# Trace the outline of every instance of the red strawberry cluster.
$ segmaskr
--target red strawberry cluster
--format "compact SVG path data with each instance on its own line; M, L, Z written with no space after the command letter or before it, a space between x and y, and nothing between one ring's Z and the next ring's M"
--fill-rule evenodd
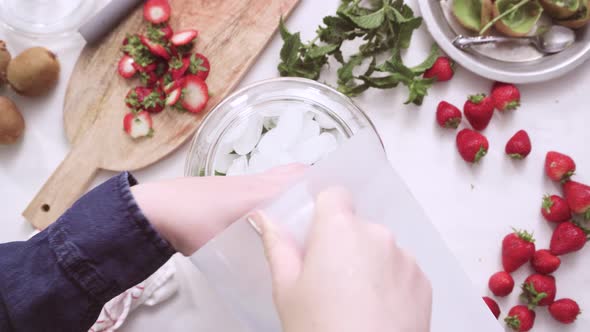
M571 180L571 176L575 173L576 165L572 158L562 153L552 151L547 153L545 163L545 173L551 179L562 183L565 198L555 195L547 195L543 198L541 213L547 221L557 225L553 232L548 249L535 250L535 241L530 233L523 231L515 231L505 237L502 243L502 262L504 271L495 273L490 277L488 287L495 296L505 296L512 292L514 281L510 273L529 262L536 273L527 277L521 287L522 292L521 298L526 304L513 307L505 319L507 326L515 331L528 331L533 327L536 315L535 311L537 307L547 306L550 315L556 320L564 324L573 323L581 312L578 304L570 298L555 300L557 293L556 278L551 274L557 271L561 264L560 256L581 250L590 238L590 230L583 225L584 221L590 220L590 186ZM484 300L496 318L499 317L499 307L495 301L487 296Z
M152 121L151 114L162 112L167 106L182 112L198 113L204 109L209 99L208 87L205 81L210 73L210 65L208 59L203 55L192 51L198 32L192 29L183 30L175 33L168 23L171 13L171 9L167 0L147 0L144 5L143 10L144 18L148 23L145 33L127 36L123 42L122 50L124 54L118 64L118 74L125 79L139 78L141 85L131 88L125 99L125 104L132 110L124 117L124 129L133 139L153 135Z
M478 132L486 129L492 119L495 109L501 112L516 109L520 104L520 92L514 85L497 82L493 85L490 97L483 93L469 96L462 107L465 117L473 129L464 128L457 134L456 142L459 153L464 160L470 163L477 163L486 155L489 149L489 143L486 137ZM437 123L444 128L457 129L462 120L462 113L457 107L445 101L441 101L437 107L436 116ZM506 154L515 159L524 159L531 151L531 141L526 131L520 129L507 143L505 149ZM442 64L437 67L433 66L430 71L436 70L438 75L431 74L437 77L448 77L448 71L441 70Z

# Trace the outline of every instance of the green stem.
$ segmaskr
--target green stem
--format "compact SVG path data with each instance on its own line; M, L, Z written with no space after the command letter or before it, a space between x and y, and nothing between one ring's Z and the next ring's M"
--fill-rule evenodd
M479 34L481 35L488 29L496 22L506 16L515 11L526 4L532 0L521 0L519 3L497 16L489 22L480 30ZM497 6L497 2L492 5Z

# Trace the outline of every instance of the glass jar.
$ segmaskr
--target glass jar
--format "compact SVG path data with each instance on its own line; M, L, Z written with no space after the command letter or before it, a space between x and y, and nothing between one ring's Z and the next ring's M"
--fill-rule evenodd
M322 121L337 138L340 143L350 137L363 128L368 128L378 136L374 126L364 112L355 105L351 99L332 88L312 80L300 78L292 78L278 78L261 81L241 89L235 92L220 103L204 118L192 141L185 167L185 176L209 176L216 175L215 168L216 159L225 136L233 129L247 121L253 115L267 114L271 112L313 112L318 120Z
M62 37L68 36L75 32L77 28L93 14L97 6L96 1L92 0L0 0L0 20L6 27L14 32L33 38Z

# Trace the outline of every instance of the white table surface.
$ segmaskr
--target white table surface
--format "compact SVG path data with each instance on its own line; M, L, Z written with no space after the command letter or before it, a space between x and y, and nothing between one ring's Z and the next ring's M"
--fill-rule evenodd
M492 83L460 68L451 82L441 83L432 88L422 107L402 105L407 93L404 88L386 91L370 91L355 100L374 122L384 142L391 164L403 177L442 235L481 295L488 295L487 282L490 275L500 269L500 242L511 226L534 231L538 248L548 246L552 228L541 217L539 209L543 193L559 193L559 186L543 177L544 154L549 150L557 150L572 155L578 166L577 179L590 183L590 112L587 105L590 82L590 64L585 64L566 76L550 82L521 86L522 106L517 111L494 115L492 122L484 132L490 142L490 152L479 165L469 166L459 156L455 147L455 132L437 127L434 115L437 103L443 99L460 106L468 94L488 91ZM13 55L32 45L44 45L57 52L63 68L59 85L47 98L31 99L20 97L5 89L0 94L12 97L22 110L26 123L25 139L14 145L0 147L0 242L25 239L32 229L20 214L37 191L67 153L69 147L62 126L62 105L67 81L83 43L79 38L63 41L33 41L23 39L6 31L0 31L0 39L6 40ZM176 256L182 290L172 299L158 307L142 309L132 315L122 331L239 331L235 323L226 314L196 270L184 259ZM590 248L585 248L581 254L563 257L562 267L557 271L558 297L572 297L578 301L583 311L580 321L566 328L554 322L544 310L539 310L535 331L587 331L589 326L590 294L585 288L590 284ZM322 1L302 0L287 23L289 28L301 31L303 39L310 39L324 16L334 13L338 0ZM188 148L187 143L161 162L133 174L142 182L181 176ZM281 42L277 35L242 81L241 86L263 79L277 76L276 66ZM527 129L534 146L531 154L525 161L511 161L504 153L505 142L519 129ZM426 55L432 40L423 26L415 35L411 49L406 56L409 62L418 63ZM509 298L498 300L504 315L517 300L517 290ZM527 266L513 275L519 285L531 271ZM102 171L94 183L98 184L114 174ZM418 12L416 0L408 0L411 6Z

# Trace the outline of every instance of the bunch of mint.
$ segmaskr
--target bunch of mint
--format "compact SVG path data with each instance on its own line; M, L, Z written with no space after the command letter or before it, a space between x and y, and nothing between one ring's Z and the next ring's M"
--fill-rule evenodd
M281 76L294 76L318 80L322 69L328 62L329 56L339 61L337 89L348 96L356 96L369 88L388 89L397 87L401 83L409 89L409 96L405 103L421 104L434 80L421 77L423 73L432 66L438 55L438 47L434 44L427 59L416 67L407 67L402 61L401 52L409 47L413 32L422 24L422 18L414 16L412 9L401 0L389 0L369 1L369 5L362 5L360 0L343 0L335 15L323 18L323 25L318 27L316 37L306 44L302 43L299 33L292 33L287 30L282 19L280 25L280 33L284 42L280 54L281 62L278 67ZM357 52L350 55L345 59L341 49L344 42L359 39L363 40ZM354 75L353 70L370 58L370 64L362 75ZM388 59L380 63L376 60L387 51L390 55Z

